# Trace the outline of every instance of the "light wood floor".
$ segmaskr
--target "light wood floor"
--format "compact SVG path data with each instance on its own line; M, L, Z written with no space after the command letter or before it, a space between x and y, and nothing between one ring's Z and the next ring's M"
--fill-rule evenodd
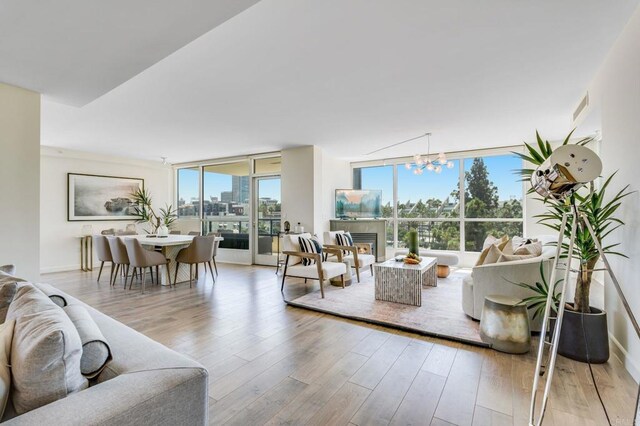
M96 283L97 272L68 272L43 275L43 281L51 283L120 321L156 340L199 361L208 368L210 375L210 424L363 425L526 425L535 353L518 356L359 323L287 306L283 301L279 281L272 268L219 265L220 275L215 285L202 277L193 289L183 283L175 289L155 287L143 295L137 289L109 288L107 268L100 284ZM598 400L586 365L562 359L558 365L554 392L544 425L605 425L606 421ZM613 359L608 364L593 366L597 381L614 425L631 425L636 385L619 363ZM317 285L293 281L285 287L288 298L313 290Z

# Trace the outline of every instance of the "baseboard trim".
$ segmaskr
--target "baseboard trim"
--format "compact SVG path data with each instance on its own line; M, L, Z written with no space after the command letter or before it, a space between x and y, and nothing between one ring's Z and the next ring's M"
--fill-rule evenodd
M612 343L611 347L613 355L617 358L626 369L629 372L636 382L640 383L640 368L632 358L627 351L613 335L609 332L609 338L611 343Z
M79 270L81 269L80 264L76 264L74 265L59 266L53 267L45 267L40 269L40 274L44 274L60 272L64 272L68 271ZM99 262L98 264L98 269L99 267ZM94 265L94 270L95 268L95 263Z

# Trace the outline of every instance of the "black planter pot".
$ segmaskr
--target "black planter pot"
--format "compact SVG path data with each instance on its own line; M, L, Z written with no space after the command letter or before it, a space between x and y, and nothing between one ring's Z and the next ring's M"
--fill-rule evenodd
M606 312L596 308L591 307L591 313L580 313L566 309L564 312L563 322L558 347L558 354L577 361L595 364L607 363L609 356L609 348ZM552 337L555 324L555 319L552 319L550 324L551 330L550 334Z

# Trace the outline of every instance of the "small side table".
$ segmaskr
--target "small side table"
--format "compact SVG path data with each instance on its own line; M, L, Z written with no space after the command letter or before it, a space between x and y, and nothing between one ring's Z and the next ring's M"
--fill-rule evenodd
M352 275L353 277L351 259L345 259L342 263L346 265L347 271L344 275L344 281L345 287L351 286L352 282ZM342 287L342 282L341 277L339 274L338 276L330 279L330 284L338 287Z
M90 235L78 237L80 241L80 251L81 271L93 271L93 237Z
M488 295L485 298L480 324L480 336L483 341L491 344L492 348L502 352L514 354L522 354L530 351L531 344L531 335L530 330L529 317L526 306L520 303L519 299L507 296L497 295Z

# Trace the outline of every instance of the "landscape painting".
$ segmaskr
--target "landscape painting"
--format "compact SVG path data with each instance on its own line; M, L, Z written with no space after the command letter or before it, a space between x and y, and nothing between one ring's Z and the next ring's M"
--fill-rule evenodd
M360 190L338 189L336 195L335 205L337 218L376 218L381 217L382 209L382 190Z
M135 207L132 195L136 190L144 188L144 180L137 178L118 177L68 173L68 221L87 221L136 220Z

